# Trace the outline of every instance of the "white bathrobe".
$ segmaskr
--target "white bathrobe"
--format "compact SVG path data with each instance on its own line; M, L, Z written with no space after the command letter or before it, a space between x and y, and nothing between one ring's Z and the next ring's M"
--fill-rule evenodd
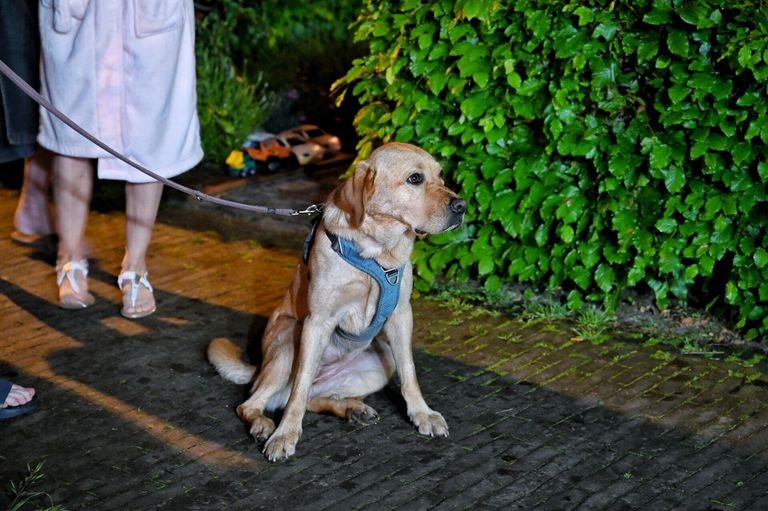
M193 0L40 0L39 12L42 54L41 65L41 91L57 108L106 144L164 177L172 177L190 169L202 159L196 103ZM136 183L151 182L151 178L108 154L42 109L38 144L62 155L98 159L98 177L105 179L117 179Z

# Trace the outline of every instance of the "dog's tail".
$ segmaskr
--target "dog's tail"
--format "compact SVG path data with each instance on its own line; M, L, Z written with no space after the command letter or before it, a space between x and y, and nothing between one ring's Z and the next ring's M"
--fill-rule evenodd
M242 350L226 338L216 338L209 343L207 350L207 355L208 359L222 377L227 380L239 384L245 384L250 382L258 367L243 362L240 357Z

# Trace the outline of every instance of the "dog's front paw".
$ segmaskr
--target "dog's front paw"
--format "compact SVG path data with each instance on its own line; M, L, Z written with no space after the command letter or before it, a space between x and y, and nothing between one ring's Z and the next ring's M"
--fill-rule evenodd
M442 415L438 412L432 410L428 410L423 412L417 412L411 415L411 420L417 428L420 434L428 436L438 436L447 437L449 433L448 425Z
M300 434L298 433L293 433L279 434L275 433L266 442L263 452L271 462L284 461L295 453L295 448L298 442Z

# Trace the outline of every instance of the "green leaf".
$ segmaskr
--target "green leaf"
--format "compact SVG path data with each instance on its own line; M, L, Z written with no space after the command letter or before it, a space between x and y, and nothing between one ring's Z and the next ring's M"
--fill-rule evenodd
M748 141L746 142L740 142L734 146L731 152L734 162L734 163L739 164L743 162L748 159L751 155L751 145Z
M677 166L673 165L666 169L661 170L664 176L665 186L670 193L677 193L682 189L686 181L685 175L681 169Z
M667 25L670 21L669 10L663 10L655 7L643 17L643 21L649 24L654 25Z
M492 275L485 282L484 287L487 292L494 293L500 291L502 287L502 281L500 277L496 275Z
M752 106L760 101L760 95L755 92L745 92L735 103L740 106L745 106L747 107Z
M637 53L639 64L650 60L658 54L659 44L657 39L648 41L644 41L638 46Z
M608 265L604 264L600 264L597 268L595 272L595 281L600 289L607 294L614 286L615 282L615 274L612 268Z
M745 68L749 68L751 64L752 50L747 46L743 46L738 53L737 58L738 62L741 66Z
M545 224L541 224L536 230L534 235L534 239L538 247L542 247L546 245L548 238L548 230Z
M678 84L668 89L668 94L673 104L676 104L683 100L690 92L689 88L683 84Z
M574 10L574 14L579 17L579 26L583 26L593 21L594 19L594 14L592 10L585 6L581 6Z
M613 38L617 31L617 25L610 23L600 23L595 29L592 34L592 38L597 38L602 37L605 41L609 41Z
M582 243L577 249L584 266L589 269L596 265L600 261L602 246L600 243Z
M615 83L618 72L618 65L614 62L607 63L607 65L601 60L594 69L592 77L592 85L597 88L606 86Z
M591 272L587 269L581 265L577 265L569 270L569 275L571 278L581 289L586 290L589 288L591 280Z
M668 145L661 143L657 143L652 146L650 157L650 165L652 168L659 169L666 167L669 163L672 150Z
M673 218L662 218L656 222L655 227L661 232L666 233L670 233L674 231L677 227L677 221Z
M693 161L698 158L707 152L708 146L705 142L696 142L691 148L690 153L690 157Z
M574 239L574 229L569 225L562 225L558 231L560 238L566 243L572 243Z
M480 260L478 266L478 273L482 276L487 275L493 272L494 268L494 262L493 257L489 254L485 254Z
M619 178L623 177L626 173L629 168L629 159L626 154L622 151L618 151L612 155L608 162L608 169L610 173Z
M487 8L483 0L465 0L462 9L465 16L468 20L475 18L482 18Z
M768 265L768 252L762 247L758 247L753 256L754 263L758 268L762 268Z
M683 57L687 57L689 50L688 34L679 30L670 29L667 38L667 45L671 53Z
M731 80L727 79L716 79L711 85L709 91L714 95L716 99L723 99L729 96L733 88L733 84Z
M482 92L470 96L461 102L461 111L471 120L479 118L490 105L488 103L488 93Z
M507 72L506 76L508 84L515 89L518 90L521 88L522 80L520 75L516 71L512 70Z
M518 94L525 96L531 96L535 94L539 89L546 85L547 81L537 78L528 78L518 89Z
M761 161L757 166L758 175L763 183L768 183L768 161Z
M442 91L449 80L449 76L444 73L445 72L441 70L430 73L428 79L428 85L432 94L436 96Z

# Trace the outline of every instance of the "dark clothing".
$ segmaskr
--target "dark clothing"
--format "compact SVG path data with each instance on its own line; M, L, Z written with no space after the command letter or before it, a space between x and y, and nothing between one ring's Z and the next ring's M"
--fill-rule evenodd
M0 59L33 87L39 90L39 38L37 12L37 2L28 0L0 0ZM22 158L31 155L35 150L35 142L38 130L38 106L14 84L0 74L0 163Z

